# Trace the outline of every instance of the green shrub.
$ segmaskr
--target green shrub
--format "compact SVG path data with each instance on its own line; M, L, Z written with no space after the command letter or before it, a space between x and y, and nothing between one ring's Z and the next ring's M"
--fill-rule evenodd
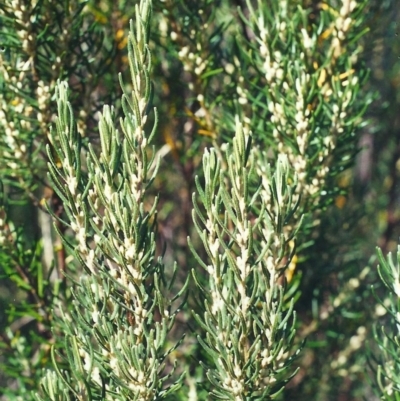
M361 247L352 240L347 243L346 224L354 229L367 213L353 200L350 187L343 184L356 160L367 107L373 100L372 89L365 87L368 78L363 43L371 10L365 1L270 1L238 1L238 9L227 1L124 2L39 1L7 0L0 7L2 51L0 55L0 175L3 197L0 206L0 273L4 281L0 363L3 400L198 400L337 399L349 378L348 399L372 396L361 382L368 382L363 349L373 348L370 364L377 370L377 383L370 388L387 399L397 399L398 334L377 334L378 346L365 344L379 314L379 301L373 311L359 306L359 300L371 300L368 282L374 279L366 257L353 256ZM380 254L380 274L393 296L389 307L381 288L377 292L397 325L397 267ZM326 282L332 279L339 284L326 293Z

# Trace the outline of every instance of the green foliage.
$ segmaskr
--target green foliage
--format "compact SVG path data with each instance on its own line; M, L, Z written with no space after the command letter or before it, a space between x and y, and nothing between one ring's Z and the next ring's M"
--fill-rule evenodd
M0 251L1 279L8 281L13 295L14 303L8 307L7 315L7 325L3 322L6 329L1 333L0 344L2 351L2 357L0 361L1 371L7 373L8 378L7 385L11 384L10 380L14 380L18 383L19 395L29 399L31 390L41 378L41 371L43 367L49 365L49 356L50 346L48 341L51 336L50 327L53 319L52 306L58 296L59 280L50 280L51 271L45 272L41 261L42 249L40 242L29 243L24 235L23 230L16 228L8 218L2 185L0 183L0 231ZM12 399L13 391L2 384L2 391ZM20 297L21 292L26 296L19 302L15 304L16 296ZM58 332L54 329L54 334Z
M181 380L164 385L174 371L164 374L165 360L174 347L166 351L166 337L173 325L177 311L171 305L180 295L169 297L162 259L155 260L155 214L157 199L149 209L145 208L146 192L158 170L158 161L147 157L156 124L148 135L144 132L151 107L151 87L149 77L151 61L148 45L148 25L150 20L151 4L144 1L136 10L136 26L132 22L128 41L129 63L132 78L129 94L121 80L123 92L122 105L124 116L120 121L121 136L115 126L112 108L105 106L100 116L99 127L101 150L98 156L90 145L86 156L87 176L81 175L81 152L80 139L67 96L66 83L60 83L57 87L58 116L52 138L61 166L52 158L49 146L50 178L64 204L70 227L78 241L76 246L65 240L87 272L74 285L72 315L62 314L62 322L68 361L71 365L70 377L66 380L63 372L57 368L59 384L55 380L50 370L44 384L45 399L38 395L38 400L53 398L69 400L71 396L87 399L103 399L109 395L116 399L163 399L178 387Z
M242 113L250 117L248 125L261 147L270 149L268 158L273 161L281 153L287 154L290 162L298 177L297 192L303 194L299 213L310 212L332 202L339 193L334 177L352 164L358 147L355 139L355 127L361 125L361 119L369 102L360 103L359 92L367 77L366 69L358 56L361 50L357 39L367 32L363 22L363 11L367 2L345 2L334 4L320 4L318 12L301 6L301 2L293 1L273 2L271 7L263 7L261 0L254 5L247 0L248 16L242 17L253 37L248 38L238 35L238 60L246 60L243 64L238 62L232 67L242 83L237 86L238 102L244 105ZM244 73L242 69L249 69L250 73ZM315 221L308 223L315 227Z
M108 52L99 53L102 49L102 36L88 17L84 19L82 13L85 3L80 1L73 1L57 4L47 1L26 2L22 1L4 1L0 7L1 40L3 51L0 67L1 72L0 83L2 88L1 103L1 169L4 183L21 188L26 191L32 198L36 199L34 191L42 180L46 170L45 146L48 142L47 130L55 111L54 104L51 100L57 80L67 78L72 82L76 82L72 86L82 94L75 97L74 102L80 110L80 123L84 131L92 116L88 116L87 111L92 111L95 103L91 96L93 90L104 73L107 65L105 60L112 55Z
M295 333L295 324L292 299L287 311L284 302L284 286L282 282L282 274L291 261L294 251L289 245L295 234L285 235L284 226L289 224L297 206L292 198L296 184L289 185L290 177L288 160L283 157L279 160L273 176L268 165L265 174L269 183L270 199L262 198L261 186L252 194L251 181L257 181L250 136L246 141L242 127L238 125L232 148L226 147L226 175L221 168L221 163L213 148L203 156L204 188L197 180L197 186L201 202L205 210L203 214L195 198L193 202L195 211L193 219L211 263L204 262L197 254L197 260L209 275L208 289L202 288L204 294L211 293L204 301L205 312L203 316L195 315L197 323L207 332L204 339L198 336L198 340L214 364L207 366L207 376L211 384L211 394L216 398L233 400L238 399L264 400L275 398L294 373L286 372L293 361L291 348ZM198 272L194 269L195 280L199 283Z
M7 0L0 5L0 175L2 194L0 208L0 273L3 280L0 340L1 400L196 400L339 399L341 389L347 385L350 399L370 398L365 386L365 346L376 318L389 311L388 326L376 332L377 347L371 364L377 371L375 390L385 399L395 400L400 387L398 376L398 266L381 252L379 273L391 296L377 288L383 307L365 308L372 299L367 280L373 280L371 246L364 233L352 234L345 226L357 230L371 214L352 199L348 178L357 155L367 107L373 98L364 88L369 78L364 51L368 12L376 5L366 1L271 1L268 7L261 1L224 0L174 1L44 1Z
M384 301L380 301L382 305L388 312L388 317L384 326L376 327L375 338L380 350L379 354L375 355L375 368L377 372L377 383L382 395L382 399L387 400L400 400L400 384L399 333L399 320L400 306L399 302L400 288L400 248L398 248L396 260L395 261L391 253L385 258L380 248L377 249L379 262L378 271L381 279L385 285L388 291Z
M93 118L85 110L95 111L97 100L92 97L92 92L107 69L106 59L112 54L102 47L102 36L89 17L83 18L84 3L77 1L58 3L47 1L5 1L0 4L0 37L2 49L0 56L0 160L1 180L8 195L4 205L8 213L2 217L0 257L1 261L0 274L9 283L15 305L1 316L3 324L7 318L9 329L2 331L3 373L17 379L19 392L26 400L31 399L29 391L36 387L42 374L42 368L51 364L49 353L53 316L51 311L56 300L69 298L63 276L66 256L60 242L54 238L48 221L43 216L43 196L51 200L53 209L58 215L62 215L62 205L46 182L47 162L45 147L49 142L48 129L55 112L53 93L58 78L68 78L75 89L80 91L80 96L75 96L73 104L80 108L79 125L87 132ZM13 400L14 387L8 378L6 394ZM19 214L27 215L22 228ZM25 207L28 198L34 207ZM54 337L58 336L57 328L53 327Z

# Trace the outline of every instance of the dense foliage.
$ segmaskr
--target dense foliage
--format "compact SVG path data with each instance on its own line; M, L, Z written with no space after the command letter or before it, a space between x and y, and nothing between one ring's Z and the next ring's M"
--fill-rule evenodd
M384 255L397 247L399 157L398 68L395 49L400 50L396 30L399 13L396 1L314 0L258 0L94 1L6 0L0 3L0 278L0 395L2 400L287 400L400 400L399 308L400 256Z

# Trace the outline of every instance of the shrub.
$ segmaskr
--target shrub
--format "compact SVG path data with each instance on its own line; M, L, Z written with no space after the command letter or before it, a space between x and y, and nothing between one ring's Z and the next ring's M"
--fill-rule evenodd
M368 75L362 46L370 11L364 1L299 2L295 0L263 2L239 1L237 10L228 1L165 1L152 5L151 0L140 0L136 4L97 2L7 0L0 8L2 48L0 63L1 104L0 174L3 196L0 208L0 270L5 281L3 304L14 301L0 317L5 324L1 332L2 398L13 400L200 400L335 399L345 390L353 398L372 395L357 383L368 380L364 370L366 338L381 309L365 310L356 303L361 299L372 299L366 289L373 276L364 257L353 257L349 247L360 248L353 240L346 249L345 203L351 203L352 193L344 184L356 159L367 106L373 101L372 90L365 87ZM388 399L397 399L397 335L383 333L369 360L378 377L372 388ZM397 326L397 266L380 253L380 276L393 294L391 307L383 300ZM339 284L326 292L326 282L333 279ZM359 206L348 226L364 213ZM336 243L330 236L341 223ZM344 258L337 257L342 248L346 251ZM340 320L351 318L348 327ZM342 304L350 302L349 312Z

